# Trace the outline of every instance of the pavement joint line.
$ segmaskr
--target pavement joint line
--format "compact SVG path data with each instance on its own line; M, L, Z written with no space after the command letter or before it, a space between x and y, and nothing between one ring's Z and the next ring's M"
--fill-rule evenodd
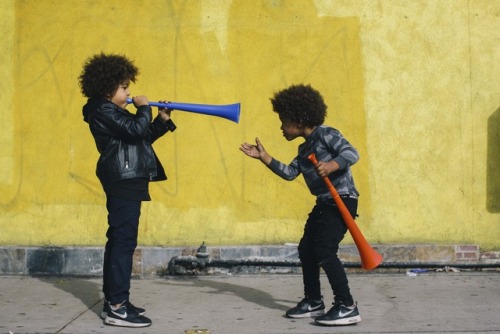
M72 324L72 323L78 319L83 315L89 311L91 311L93 307L94 307L101 302L101 299L98 299L91 307L87 307L87 309L81 312L68 322L65 325L55 332L55 334L62 332L65 328Z

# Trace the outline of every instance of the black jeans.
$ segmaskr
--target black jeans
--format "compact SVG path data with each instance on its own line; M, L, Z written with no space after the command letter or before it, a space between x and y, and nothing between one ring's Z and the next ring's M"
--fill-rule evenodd
M129 300L129 293L133 262L133 255L137 245L138 229L141 204L141 201L128 200L115 197L107 197L108 223L109 226L106 234L107 240L105 248L103 270L103 291L105 299L114 305Z
M348 306L352 305L353 299L349 289L348 280L343 266L337 254L339 248L339 244L344 237L347 228L336 205L330 204L317 204L310 213L304 229L304 234L299 244L298 249L302 267L304 288L305 297L316 300L321 300L320 273L320 266L324 270L333 291L335 302L341 302ZM353 217L356 217L357 207L357 199L347 198L343 198L344 203Z

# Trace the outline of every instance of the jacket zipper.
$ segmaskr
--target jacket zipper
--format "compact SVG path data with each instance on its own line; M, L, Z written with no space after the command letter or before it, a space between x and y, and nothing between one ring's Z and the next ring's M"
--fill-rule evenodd
M128 169L129 167L129 158L128 145L124 145L124 152L125 164L125 168Z

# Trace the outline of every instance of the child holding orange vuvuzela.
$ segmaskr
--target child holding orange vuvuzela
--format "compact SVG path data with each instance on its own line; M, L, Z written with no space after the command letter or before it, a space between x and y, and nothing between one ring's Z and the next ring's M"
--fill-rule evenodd
M284 179L290 181L302 174L310 191L316 198L316 203L309 215L298 248L302 269L304 292L304 297L297 305L286 312L286 316L292 318L305 318L314 317L317 324L330 326L355 324L361 321L357 305L351 294L346 273L338 256L339 245L347 231L346 225L336 204L323 178L328 177L352 216L356 217L359 194L355 186L350 167L358 161L359 157L357 150L348 142L338 130L323 124L326 116L327 107L320 93L309 85L300 84L291 86L276 93L271 100L274 111L278 114L281 124L281 129L286 140L290 141L300 137L306 141L299 145L297 156L288 164L278 161L267 152L258 137L255 144L243 143L240 148L243 153L262 162L273 172ZM324 270L333 292L333 305L326 314L320 284L320 267ZM319 162L316 166L307 158L314 152Z

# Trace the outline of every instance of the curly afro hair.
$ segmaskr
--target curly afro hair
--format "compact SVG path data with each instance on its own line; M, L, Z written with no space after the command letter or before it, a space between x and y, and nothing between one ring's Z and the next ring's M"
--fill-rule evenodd
M282 118L307 127L314 127L323 124L327 113L327 107L320 93L309 85L298 84L300 85L293 85L285 89L274 94L273 98L271 98L273 109Z
M113 95L120 84L131 82L135 82L139 72L138 68L134 65L132 61L122 55L108 54L101 53L89 58L85 61L82 72L78 78L81 91L83 95L89 98L106 98Z

